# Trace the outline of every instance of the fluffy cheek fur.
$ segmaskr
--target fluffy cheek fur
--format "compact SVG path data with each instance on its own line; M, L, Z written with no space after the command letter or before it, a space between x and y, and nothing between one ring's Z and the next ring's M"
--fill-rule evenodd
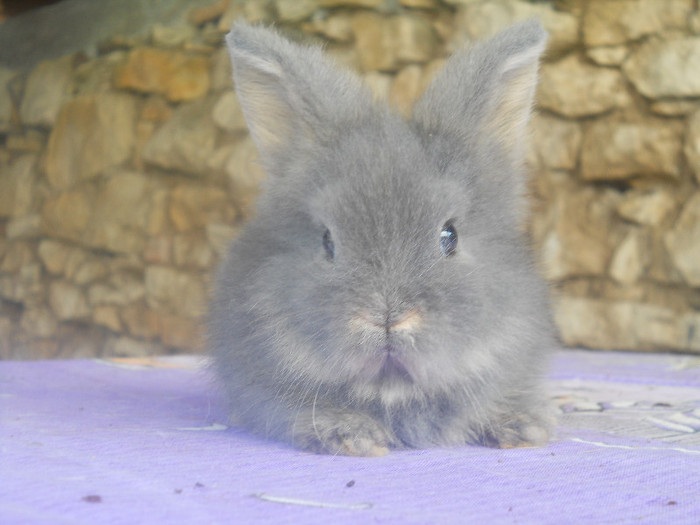
M476 301L481 294L473 281L461 279L441 294L434 292L441 288L430 281L450 279L452 265L468 264L465 260L437 260L444 271L436 270L432 276L409 280L415 286L404 290L394 307L405 314L391 331L367 319L384 317L386 309L377 289L364 288L361 283L339 286L333 278L332 273L324 274L322 261L304 267L303 275L287 276L295 282L314 283L309 286L292 288L290 297L273 302L279 310L267 314L275 319L278 330L286 333L289 347L277 357L280 363L280 374L290 378L303 377L312 390L345 392L347 403L366 404L378 402L388 407L419 401L445 393L462 390L469 384L478 384L494 366L495 356L484 345L488 336L476 327L483 326L484 305ZM259 290L271 281L263 273L258 281ZM386 374L386 366L389 361L400 371ZM449 317L439 312L454 312Z

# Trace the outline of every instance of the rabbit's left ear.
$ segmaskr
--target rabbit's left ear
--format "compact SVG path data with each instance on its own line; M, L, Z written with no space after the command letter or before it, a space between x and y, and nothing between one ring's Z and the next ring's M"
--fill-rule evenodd
M329 58L322 56L321 49L299 45L288 41L272 30L237 21L226 39L232 62L236 91L253 139L261 155L261 160L268 169L268 174L275 174L281 171L291 152L306 142L318 140L345 128L370 110L372 98L369 92L355 75L337 69Z
M515 25L471 49L460 52L451 57L414 108L413 120L429 131L456 134L469 144L477 144L486 133L497 139L508 153L517 157L521 154L524 131L530 115L536 86L539 57L545 46L547 35L540 23L534 19Z

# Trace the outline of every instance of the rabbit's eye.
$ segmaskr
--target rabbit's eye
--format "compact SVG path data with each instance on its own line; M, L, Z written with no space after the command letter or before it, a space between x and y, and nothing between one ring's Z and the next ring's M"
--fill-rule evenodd
M444 224L444 225L440 233L440 246L443 256L448 257L455 253L458 239L457 233L452 223L448 222Z
M327 228L323 236L323 246L325 250L327 259L331 262L334 258L335 249L334 247L334 243L332 239L330 231Z

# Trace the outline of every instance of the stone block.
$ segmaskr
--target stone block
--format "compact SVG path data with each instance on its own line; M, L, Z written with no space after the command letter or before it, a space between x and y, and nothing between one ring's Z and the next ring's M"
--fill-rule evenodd
M35 206L37 191L37 168L37 154L25 154L2 166L2 174L0 178L0 218L23 216L32 212Z
M211 116L215 101L205 99L181 105L172 115L170 119L157 129L145 146L142 153L143 160L165 169L180 171L195 175L202 176L207 172L209 159L215 150L218 133L216 126Z
M136 117L136 108L134 99L130 96L122 93L101 93L77 98L63 105L54 128L50 136L46 157L46 175L53 188L66 189L81 181L96 177L107 168L125 163L133 153Z
M613 118L596 120L586 127L583 139L581 157L581 176L587 180L617 180L640 176L653 176L677 179L680 175L683 127L679 122L648 118L640 122L626 122Z
M544 267L545 275L551 280L562 280L574 277L585 277L602 276L606 274L612 255L622 238L614 213L617 196L616 192L580 186L567 182L560 184L555 188L551 203L550 218L551 225L542 242L540 258Z
M205 95L209 89L210 83L210 63L207 57L196 55L191 55L184 52L155 48L141 47L135 49L130 52L125 63L115 76L115 87L122 89L131 89L141 92L163 94L169 101L176 102L194 99Z
M24 125L50 128L55 124L60 108L69 98L71 93L74 56L70 55L56 60L42 62L35 67L28 76L20 108L20 116Z
M590 64L578 55L572 54L557 62L544 64L541 68L540 81L537 91L537 103L542 107L570 118L577 118L604 113L614 108L623 107L629 104L630 100L622 74L615 69L597 67Z
M657 227L663 225L678 207L676 200L667 190L658 188L649 190L632 190L625 193L618 203L617 207L617 211L620 216L635 223L648 226Z
M587 46L607 46L620 44L671 29L684 29L687 25L689 16L693 9L693 0L617 0L613 1L603 0L590 0L583 14L583 20L582 24L584 41Z
M173 225L178 232L184 232L206 227L209 222L233 222L236 215L225 190L210 186L204 186L189 184L182 184L173 189L168 208L168 214Z
M433 58L437 44L436 35L431 25L426 19L413 15L404 15L387 17L373 13L361 11L353 16L351 23L361 67L363 71L395 71L405 64L426 62Z
M206 295L203 280L197 273L187 272L164 266L147 266L145 272L145 280L146 302L150 308L160 313L168 313L193 319L197 319L205 313L206 307Z
M475 2L463 2L456 12L455 29L453 37L448 43L448 51L453 52L463 46L465 42L484 39L494 35L511 24L531 18L539 18L549 35L546 55L551 57L563 55L578 44L578 20L574 15L553 9L550 3L535 3L518 0L487 0Z
M9 85L17 75L17 72L0 66L0 132L9 130L12 122L13 110L13 101L10 92Z
M640 93L647 97L654 99L665 97L700 97L700 36L673 39L651 38L643 43L623 64L623 72Z
M696 191L684 205L680 215L672 229L663 236L669 254L675 266L688 284L693 287L700 287L700 191Z
M619 283L623 285L631 285L638 281L644 274L650 262L649 240L642 230L631 230L624 238L616 249L613 255L609 271L611 276Z
M78 287L65 281L54 281L49 286L49 294L48 298L49 304L53 313L57 319L62 321L69 320L82 320L90 317L91 313L84 292Z
M697 182L700 183L700 111L697 111L688 118L685 137L684 152L686 158L689 166L693 173Z
M234 91L227 91L220 96L213 108L212 117L215 123L222 129L229 132L243 132L247 131L247 124L236 95Z
M541 113L534 115L530 122L530 139L527 159L530 165L553 169L575 170L577 164L582 138L581 125L577 122L558 118Z

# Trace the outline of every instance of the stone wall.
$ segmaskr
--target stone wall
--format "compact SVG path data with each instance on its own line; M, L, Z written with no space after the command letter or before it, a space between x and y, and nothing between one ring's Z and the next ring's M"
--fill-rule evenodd
M654 349L700 352L700 17L696 0L543 1L495 0L224 0L190 10L181 24L153 26L142 36L106 35L94 50L46 60L27 70L0 68L0 357L29 358L111 355L131 355L202 350L201 316L205 310L209 278L226 245L251 213L263 175L233 91L222 36L235 18L275 23L296 39L321 42L338 61L361 72L375 91L405 113L450 52L470 41L487 36L515 20L539 16L551 35L543 65L529 158L534 206L529 226L544 274L553 284L556 318L564 343L599 348Z

